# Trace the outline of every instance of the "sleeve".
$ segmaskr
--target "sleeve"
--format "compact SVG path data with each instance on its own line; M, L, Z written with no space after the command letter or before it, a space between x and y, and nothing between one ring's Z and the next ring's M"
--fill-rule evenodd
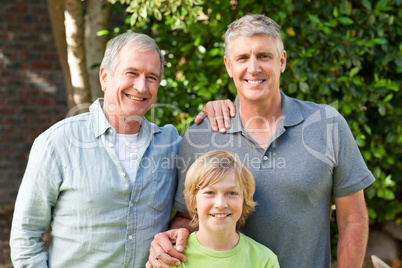
M191 165L195 160L195 153L194 146L191 146L188 139L189 139L190 129L185 134L181 143L178 156L176 164L178 177L178 185L174 202L174 208L178 211L188 213L188 210L186 209L183 191L184 191L184 187L185 179L187 171Z
M199 125L194 125L187 130L182 140L179 151L176 164L178 176L178 185L175 198L174 205L175 209L181 212L188 213L188 210L186 209L183 191L184 191L184 184L187 172L190 167L196 159L204 153L210 151L212 147L210 143L211 139L210 138L212 130L210 129L209 120L205 120Z
M49 256L43 250L44 243L41 237L44 232L49 228L52 208L57 200L61 178L61 173L51 146L47 141L46 136L42 134L35 141L32 147L27 166L16 200L10 238L11 257L14 267L48 267L47 261Z
M362 156L350 129L345 119L336 111L337 115L334 119L334 125L333 138L335 153L336 164L333 172L334 182L333 193L335 197L341 197L353 194L370 186L375 180L374 176L368 168Z
M265 267L270 268L280 268L280 267L277 256L275 255L274 254L272 258L270 258L268 265Z

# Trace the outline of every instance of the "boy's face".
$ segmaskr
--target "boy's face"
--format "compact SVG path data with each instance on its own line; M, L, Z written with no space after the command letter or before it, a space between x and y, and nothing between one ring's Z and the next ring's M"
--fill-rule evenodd
M201 230L213 232L234 232L236 229L236 224L242 215L243 199L242 193L234 172L230 171L217 183L206 187L198 191L196 195L196 201L195 205L199 219L199 229Z

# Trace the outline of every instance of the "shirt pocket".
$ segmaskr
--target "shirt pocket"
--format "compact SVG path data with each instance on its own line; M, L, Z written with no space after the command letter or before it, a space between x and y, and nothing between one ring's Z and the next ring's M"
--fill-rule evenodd
M152 193L149 199L149 206L159 211L171 208L177 184L176 169L156 169L152 174Z

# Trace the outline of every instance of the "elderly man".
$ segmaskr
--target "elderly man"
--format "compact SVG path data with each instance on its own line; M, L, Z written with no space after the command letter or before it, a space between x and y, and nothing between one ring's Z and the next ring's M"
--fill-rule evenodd
M337 222L339 230L338 253L338 267L362 267L368 234L368 219L363 190L374 182L374 177L367 168L346 122L342 116L330 106L297 100L286 96L280 89L280 76L286 69L286 55L280 35L280 26L270 18L262 15L247 15L230 24L224 36L226 50L224 60L228 74L234 81L238 95L235 102L238 113L231 122L232 126L225 134L212 132L208 121L192 126L184 136L179 153L179 184L174 205L178 212L171 224L172 230L157 235L151 244L150 255L148 266L165 267L160 261L173 265L186 260L180 252L185 245L185 239L188 233L187 229L173 229L188 226L189 219L183 196L183 187L186 171L198 156L205 152L216 149L225 150L238 154L254 174L256 182L255 200L258 204L255 211L240 231L273 250L278 256L281 267L330 267L330 214L332 201L335 201ZM175 242L177 251L173 249L169 240Z
M177 184L175 162L181 139L176 129L171 125L160 127L147 121L144 115L155 102L163 72L163 57L154 40L144 34L128 33L117 36L109 42L100 69L100 81L105 98L96 100L90 107L90 112L62 120L40 135L34 142L25 174L17 198L12 226L10 243L12 260L15 267L120 267L144 267L148 254L149 245L156 233L167 230L171 214L171 209ZM48 254L43 249L41 234L50 227L52 227L52 242Z

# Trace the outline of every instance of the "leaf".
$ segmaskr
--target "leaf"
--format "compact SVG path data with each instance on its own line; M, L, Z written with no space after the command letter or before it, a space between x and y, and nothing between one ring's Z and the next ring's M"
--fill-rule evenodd
M286 33L290 36L292 37L296 35L295 31L294 31L293 27L290 27L286 29Z
M161 21L162 20L162 16L161 12L157 9L154 10L154 15L157 20Z
M395 199L395 195L394 194L391 190L385 189L384 192L384 196L382 197L388 200L393 200Z
M218 48L213 48L215 49L211 49L208 54L213 57L219 55L221 50Z
M147 10L146 5L144 5L140 8L139 12L139 16L143 18L147 18Z
M368 210L368 212L369 218L374 219L378 218L377 217L377 214L374 209L369 207Z
M395 181L392 180L392 174L388 175L385 179L384 184L386 187L392 187L396 185Z
M317 16L313 15L308 15L311 21L316 22L314 23L320 24L321 22L319 18Z
M339 20L342 24L346 25L350 25L354 23L353 20L350 19L350 18L342 16L342 17L339 18Z
M109 31L107 30L101 30L97 32L96 35L99 36L104 36L109 34Z
M138 14L137 13L133 13L130 19L130 25L134 25L136 23L138 16Z
M385 116L386 114L386 110L384 105L382 104L380 104L378 108L378 111L381 116Z
M387 40L383 38L377 38L373 39L373 40L375 44L383 45L387 44Z
M390 101L390 99L391 101L394 95L391 93L389 94L384 98L383 102L386 103Z
M364 123L363 127L368 134L371 135L372 134L371 127L369 125L365 124Z
M352 69L351 70L349 74L350 77L352 77L356 75L360 70L360 68L359 67L355 67Z
M363 6L368 10L366 11L371 11L372 7L370 1L368 0L362 0L362 2L361 2Z
M302 92L305 93L309 91L309 87L307 83L302 81L303 82L299 82L299 87Z

